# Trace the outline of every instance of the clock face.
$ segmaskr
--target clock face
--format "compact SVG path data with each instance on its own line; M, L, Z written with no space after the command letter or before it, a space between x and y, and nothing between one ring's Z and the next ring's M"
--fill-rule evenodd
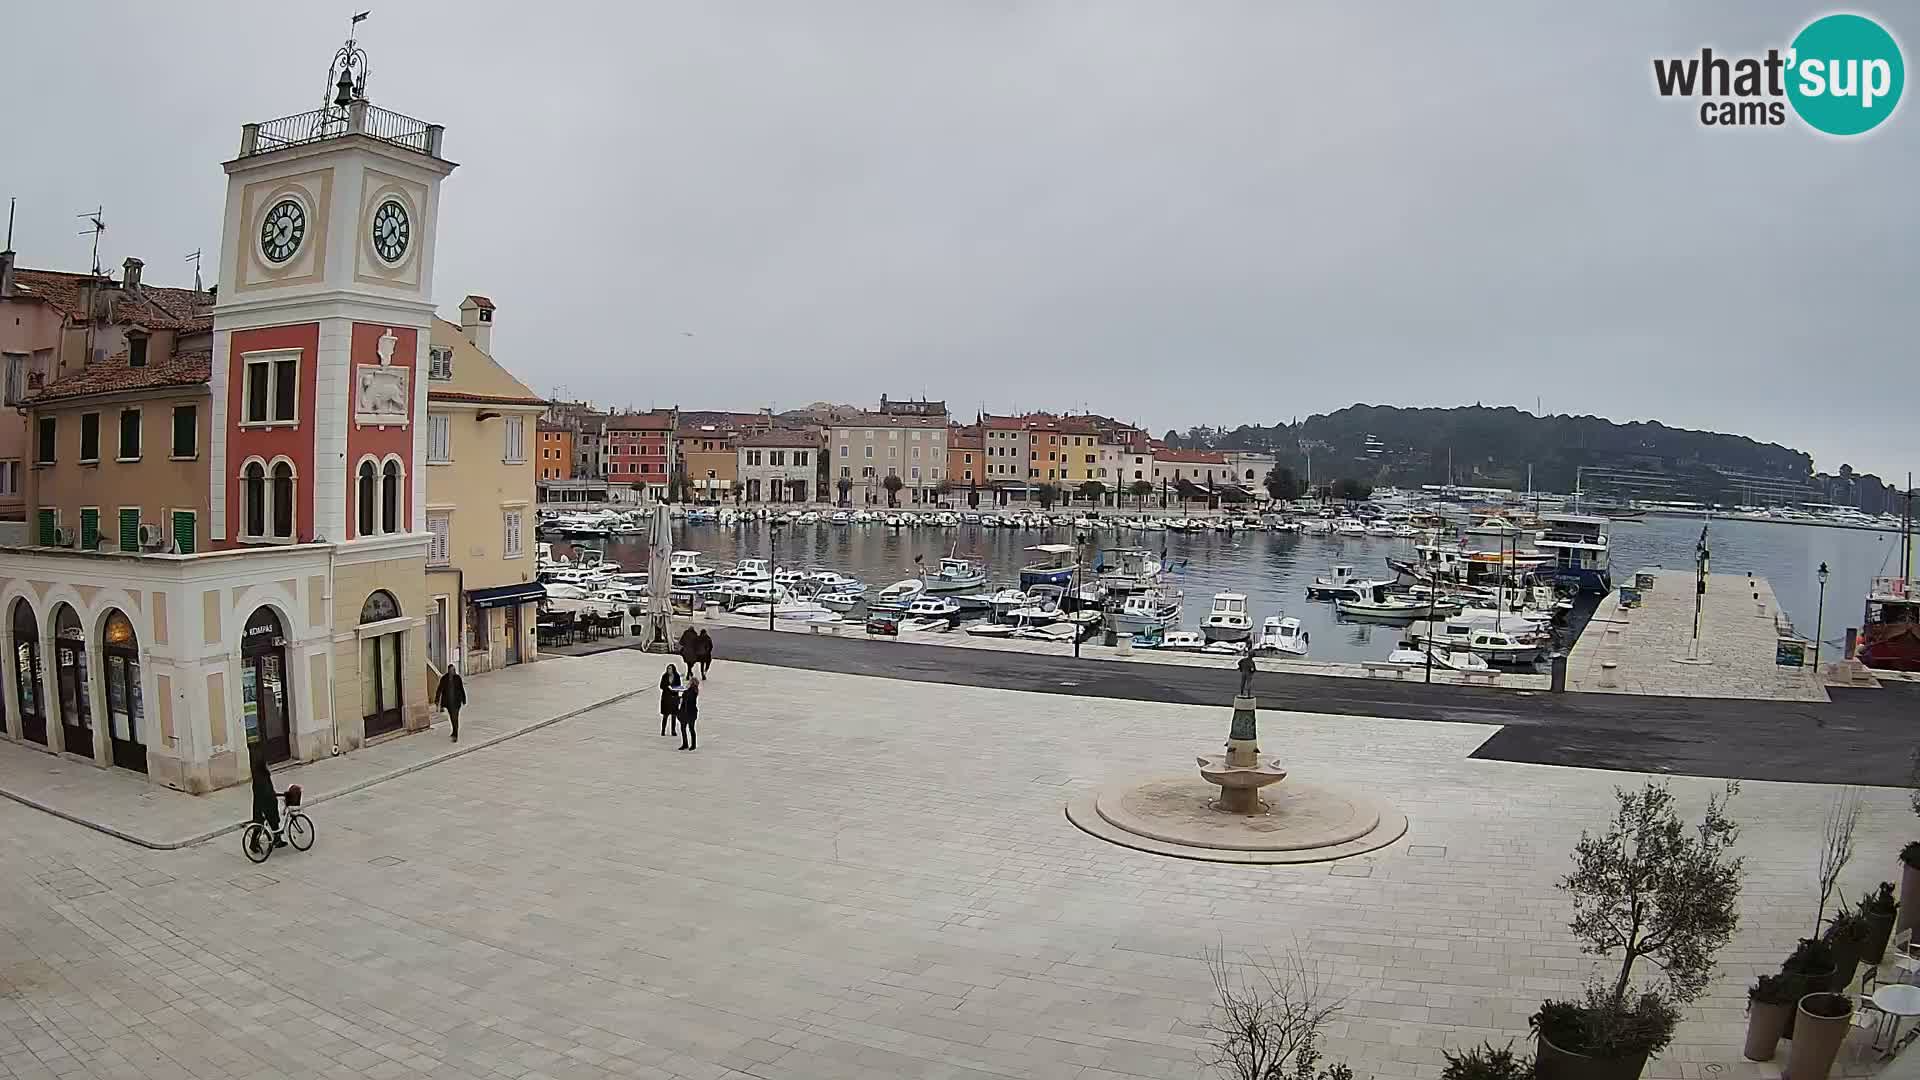
M390 264L399 262L405 255L410 239L410 221L405 209L399 202L390 199L382 203L375 213L372 224L372 240L375 251L380 258Z
M263 221L261 231L261 250L266 259L275 264L285 263L297 252L303 240L306 226L304 211L300 204L290 199L282 199L271 208Z

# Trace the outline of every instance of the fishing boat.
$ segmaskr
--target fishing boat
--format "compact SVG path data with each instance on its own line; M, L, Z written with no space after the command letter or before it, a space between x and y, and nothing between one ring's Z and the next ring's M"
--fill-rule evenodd
M1119 608L1109 615L1109 623L1117 633L1133 635L1176 626L1181 619L1183 603L1182 594L1178 591L1150 590L1129 595L1123 600Z
M854 578L831 570L816 570L806 575L806 583L823 592L849 593L857 596L865 592L866 585Z
M1107 558L1099 574L1099 581L1109 591L1119 593L1135 593L1152 588L1161 576L1162 564L1158 557L1143 549L1133 548L1117 548L1106 551Z
M1030 590L1035 585L1067 586L1076 572L1072 561L1076 549L1071 544L1041 544L1031 546L1026 549L1033 557L1033 561L1019 570L1019 588Z
M701 553L697 551L675 551L670 554L668 567L674 586L682 586L712 583L715 577L715 570L701 563Z
M1376 585L1365 597L1336 600L1336 610L1343 616L1371 620L1409 622L1428 613L1431 607L1428 603L1398 596L1387 595L1385 585Z
M1225 592L1214 595L1209 612L1202 622L1202 632L1208 642L1223 641L1244 641L1251 635L1252 621L1247 608L1247 598L1244 594Z
M979 563L965 559L948 557L941 559L938 570L925 578L925 588L931 592L954 592L972 589L985 584L987 577L984 567Z
M1363 598L1379 587L1392 584L1392 581L1368 579L1356 575L1354 566L1347 564L1334 564L1329 575L1316 577L1306 592L1310 599L1334 600Z
M716 584L741 584L765 582L773 579L769 560L756 558L740 559L733 568L716 576Z
M817 622L837 619L839 613L814 599L787 596L783 595L771 603L763 602L744 604L734 608L736 614L752 617L767 618L770 606L774 619L790 621Z
M1577 588L1580 592L1603 594L1611 590L1608 518L1592 515L1550 513L1542 515L1542 527L1534 539L1535 547L1548 558L1536 573L1555 582Z
M1302 627L1301 621L1294 617L1268 616L1263 620L1261 632L1256 644L1256 651L1261 653L1300 656L1308 655L1309 635Z
M1367 536L1367 526L1357 518L1342 518L1335 521L1333 530L1334 534L1342 538L1355 538Z
M1205 647L1207 643L1206 638L1200 633L1192 631L1169 631L1163 635L1157 648L1171 650L1188 650L1197 651Z
M907 606L900 628L907 631L920 632L947 632L955 626L962 610L958 604L946 597L931 597L923 596Z
M1408 631L1407 640L1423 648L1430 639L1437 649L1472 652L1494 663L1509 664L1528 664L1536 662L1542 654L1542 644L1529 635L1496 630L1471 622L1450 620L1440 623L1418 624Z
M1870 585L1856 656L1864 664L1870 667L1898 671L1920 671L1920 582L1908 578L1876 577Z

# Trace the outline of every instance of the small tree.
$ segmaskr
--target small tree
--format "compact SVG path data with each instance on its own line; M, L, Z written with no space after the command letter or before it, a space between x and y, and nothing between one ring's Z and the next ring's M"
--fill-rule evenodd
M1275 465L1264 478L1263 484L1272 499L1277 502L1290 501L1298 495L1298 489L1293 470L1287 467Z
M1858 790L1846 786L1836 793L1825 820L1823 832L1823 842L1817 866L1819 901L1813 932L1819 934L1826 906L1834 894L1838 880L1853 853L1853 839L1861 810Z
M897 494L904 486L904 481L896 474L889 474L882 480L882 485L887 493L888 505L892 507L897 507Z
M1049 510L1060 493L1058 485L1048 482L1037 485L1035 495L1041 506L1042 510Z
M1458 1055L1443 1050L1446 1065L1439 1080L1530 1080L1535 1076L1533 1059L1513 1054L1511 1043L1499 1049L1493 1048L1490 1043L1483 1043L1481 1047L1470 1049Z
M850 499L850 492L853 486L853 482L850 478L843 476L838 479L836 485L841 505L849 505Z
M1206 1024L1215 1041L1211 1056L1203 1058L1201 1063L1234 1080L1352 1080L1353 1070L1342 1062L1319 1070L1321 1029L1340 1010L1340 1001L1327 1001L1320 981L1297 950L1290 950L1283 959L1248 957L1244 965L1229 964L1221 951L1210 951L1206 959L1215 989L1214 1014Z
M1565 1051L1609 1058L1656 1052L1669 1042L1679 1017L1676 1006L1695 1000L1707 989L1716 953L1730 940L1738 924L1737 906L1742 860L1729 854L1739 828L1724 812L1739 784L1730 782L1722 795L1710 797L1701 821L1689 832L1676 811L1670 789L1650 780L1638 792L1616 788L1616 814L1603 833L1584 832L1573 853L1574 869L1558 886L1573 897L1574 916L1568 925L1589 955L1620 957L1621 966L1611 985L1592 983L1583 1002L1547 1001L1531 1020L1535 1030ZM1644 988L1630 997L1634 965L1643 957L1657 965L1665 976L1665 987Z
M1153 485L1149 481L1142 479L1133 482L1128 490L1136 498L1136 512L1144 510L1144 499L1153 493Z
M1078 493L1090 502L1097 505L1105 493L1106 487L1101 481L1090 479L1079 485Z

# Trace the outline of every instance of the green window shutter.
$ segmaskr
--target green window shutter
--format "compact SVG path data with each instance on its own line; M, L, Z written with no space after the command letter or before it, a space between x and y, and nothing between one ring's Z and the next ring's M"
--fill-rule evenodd
M195 514L190 511L174 511L172 522L172 530L179 552L183 554L192 554L195 550Z
M138 508L119 510L119 547L122 552L137 552L139 548L139 520L140 512Z
M80 510L80 545L83 550L91 551L97 549L99 538L99 513L97 509L88 508Z
M49 509L39 509L38 514L38 522L39 544L43 546L53 546L56 541L57 516L56 511Z

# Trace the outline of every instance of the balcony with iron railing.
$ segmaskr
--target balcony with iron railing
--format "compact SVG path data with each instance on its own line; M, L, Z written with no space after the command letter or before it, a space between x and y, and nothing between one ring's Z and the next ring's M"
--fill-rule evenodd
M374 106L362 99L343 107L328 107L259 123L244 125L239 156L243 158L354 135L362 135L396 147L436 158L440 157L444 128Z

